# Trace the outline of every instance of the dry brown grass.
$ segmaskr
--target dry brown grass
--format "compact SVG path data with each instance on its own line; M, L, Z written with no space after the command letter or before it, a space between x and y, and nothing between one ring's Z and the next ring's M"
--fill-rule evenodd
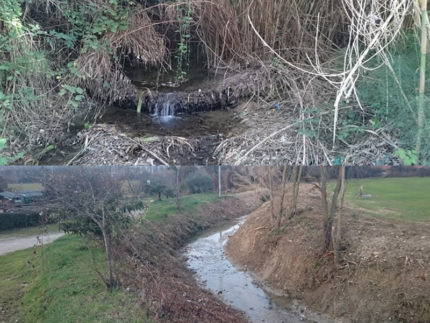
M227 62L232 59L241 60L249 60L255 55L260 58L267 58L267 51L249 24L247 17L249 16L258 31L269 45L284 56L295 61L301 62L306 61L308 56L314 56L315 38L317 31L317 24L320 37L319 47L327 56L333 49L333 45L341 45L345 40L344 34L345 30L345 16L338 0L320 1L258 0L221 1L209 0L192 0L196 22L196 31L206 48L209 65L216 67L221 60Z

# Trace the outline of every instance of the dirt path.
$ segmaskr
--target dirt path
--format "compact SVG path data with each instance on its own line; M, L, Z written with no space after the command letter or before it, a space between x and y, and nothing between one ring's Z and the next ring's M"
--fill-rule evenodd
M34 245L47 244L52 242L65 234L62 232L57 233L50 233L38 235L34 235L26 237L15 237L11 236L3 237L0 233L0 256L14 251L30 248L34 246Z

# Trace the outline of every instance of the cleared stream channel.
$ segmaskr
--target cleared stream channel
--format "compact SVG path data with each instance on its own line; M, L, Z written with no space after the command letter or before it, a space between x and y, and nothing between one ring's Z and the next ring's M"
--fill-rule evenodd
M236 267L231 263L226 254L224 248L230 236L234 234L246 220L246 216L237 221L210 231L200 237L185 248L186 261L188 266L195 274L198 281L202 286L221 298L226 303L246 313L246 314L252 322L271 322L275 323L288 322L330 322L319 314L311 313L305 308L299 306L297 302L288 297L281 297L273 295L266 291L254 280L250 274Z

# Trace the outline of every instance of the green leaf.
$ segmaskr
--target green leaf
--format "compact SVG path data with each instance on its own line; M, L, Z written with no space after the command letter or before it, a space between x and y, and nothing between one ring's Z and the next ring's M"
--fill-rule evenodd
M9 161L8 158L4 157L0 157L0 166L4 166L8 165Z
M5 138L0 138L0 151L4 150L6 147L7 139Z
M333 166L339 166L343 165L344 160L342 156L337 156L333 161Z
M74 101L70 101L70 106L71 104L74 108L78 108L79 105L78 102Z
M65 85L65 87L69 92L73 93L77 92L76 88L69 85Z
M399 158L403 162L404 166L412 166L418 164L419 160L419 158L418 154L416 150L411 150L397 149L395 153Z
M139 138L140 141L146 143L148 143L155 142L159 140L159 137L157 136L153 136L151 137L147 137Z
M76 89L76 93L80 94L84 94L82 93L84 92L82 88L78 87Z

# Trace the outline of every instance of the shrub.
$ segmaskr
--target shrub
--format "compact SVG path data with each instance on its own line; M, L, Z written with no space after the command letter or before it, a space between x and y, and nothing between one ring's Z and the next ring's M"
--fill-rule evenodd
M210 192L212 190L213 186L213 181L211 177L207 175L203 174L192 174L186 181L186 185L191 193L193 194Z
M0 230L5 230L9 229L20 228L38 225L42 223L41 216L37 213L29 213L25 214L25 213L20 214L12 213L5 213L0 215Z

